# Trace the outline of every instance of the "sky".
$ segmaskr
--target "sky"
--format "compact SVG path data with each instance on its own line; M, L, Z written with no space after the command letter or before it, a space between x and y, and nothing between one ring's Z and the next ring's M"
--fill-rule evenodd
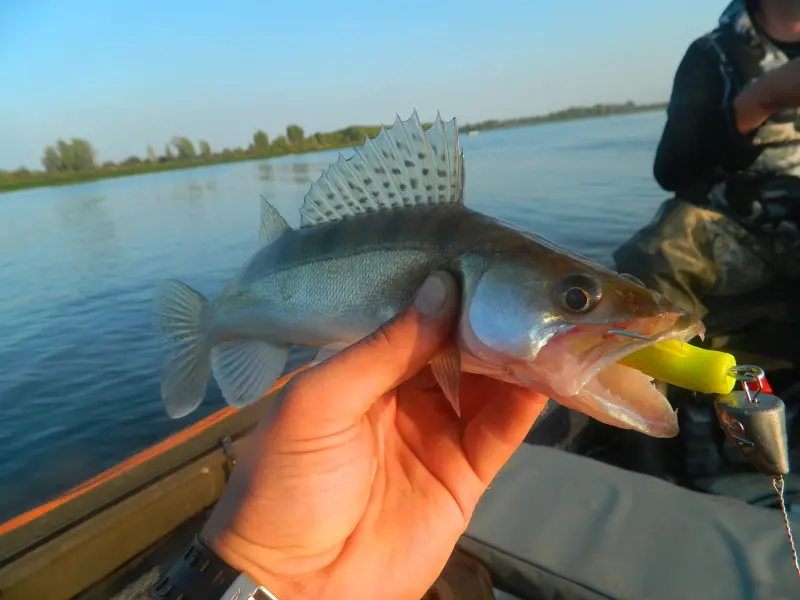
M93 144L101 161L145 155L149 143L160 153L175 134L209 141L213 148L247 146L257 128L274 138L295 122L308 132L333 130L353 124L392 124L396 113L405 119L415 107L423 120L457 117L460 124L488 119L535 115L570 106L609 102L667 101L675 69L690 42L713 28L729 0L615 0L603 2L596 0L406 0L400 3L375 0L215 0L140 0L123 2L112 0L4 0L0 14L0 169L40 168L43 148L61 138L83 137Z

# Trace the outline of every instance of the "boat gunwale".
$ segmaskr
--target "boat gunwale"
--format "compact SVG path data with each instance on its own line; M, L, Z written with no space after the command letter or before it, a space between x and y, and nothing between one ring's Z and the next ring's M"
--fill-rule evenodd
M57 497L18 515L0 524L0 570L31 551L141 491L191 463L219 449L224 438L239 439L253 429L263 412L264 406L296 376L308 368L307 364L279 378L261 400L242 408L226 406L77 485ZM219 430L219 434L211 437L214 430Z

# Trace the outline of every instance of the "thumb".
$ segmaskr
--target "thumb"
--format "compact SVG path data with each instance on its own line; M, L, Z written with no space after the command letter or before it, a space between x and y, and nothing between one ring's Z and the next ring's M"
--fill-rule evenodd
M413 304L368 336L300 376L292 393L292 403L307 422L312 414L314 421L340 425L361 418L377 399L420 371L432 358L450 335L458 303L458 287L451 274L444 272L435 272L428 277L416 294Z

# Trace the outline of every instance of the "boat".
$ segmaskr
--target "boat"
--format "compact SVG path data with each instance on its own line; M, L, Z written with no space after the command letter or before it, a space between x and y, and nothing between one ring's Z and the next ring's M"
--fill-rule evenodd
M481 500L471 522L442 573L425 598L565 600L701 598L716 600L744 598L777 600L800 597L800 581L795 574L780 513L764 505L770 478L755 474L748 485L757 500L726 497L726 490L740 487L718 483L715 493L696 492L651 475L633 472L576 452L588 418L572 411L548 410ZM262 401L241 409L226 407L46 503L0 525L0 597L4 600L131 599L135 591L153 583L174 561L197 532L221 495L245 441L266 405L305 366L281 378ZM565 418L570 422L558 440L551 439ZM789 522L800 531L800 518L790 513Z

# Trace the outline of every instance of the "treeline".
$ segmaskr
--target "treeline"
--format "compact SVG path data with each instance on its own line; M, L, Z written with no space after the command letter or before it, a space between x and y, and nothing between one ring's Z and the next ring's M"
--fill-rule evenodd
M19 169L12 171L0 171L0 192L33 187L74 183L114 177L202 166L230 162L268 158L291 154L336 149L362 145L367 137L374 137L380 132L380 126L351 126L331 132L306 135L302 127L293 124L286 127L286 133L272 140L261 130L256 131L247 147L225 148L215 152L207 141L199 140L196 145L188 137L174 136L159 154L152 145L148 146L144 158L134 155L117 163L110 161L100 162L91 143L84 139L60 140L44 149L42 157L42 170ZM629 102L622 104L599 104L589 107L574 107L540 116L503 120L491 120L460 127L462 132L476 131L530 125L547 122L654 110L664 108L666 103L640 105Z
M465 126L460 128L463 132L487 130L534 125L537 124L595 117L601 117L666 109L667 103L637 104L631 100L625 103L613 104L597 104L590 106L571 107L543 115L516 118L507 120L489 120Z
M148 146L144 157L133 155L119 162L107 161L101 163L93 146L86 139L58 140L55 144L45 148L42 158L43 170L18 169L14 171L0 171L0 192L33 187L81 182L120 176L124 176L229 162L268 158L290 154L341 148L362 145L367 136L374 137L380 132L380 126L353 126L327 133L318 132L307 136L300 125L289 125L286 129L286 134L270 140L267 134L260 130L256 131L247 147L225 148L214 152L207 141L200 139L196 145L185 136L176 136L165 145L161 153L156 152L152 145Z

